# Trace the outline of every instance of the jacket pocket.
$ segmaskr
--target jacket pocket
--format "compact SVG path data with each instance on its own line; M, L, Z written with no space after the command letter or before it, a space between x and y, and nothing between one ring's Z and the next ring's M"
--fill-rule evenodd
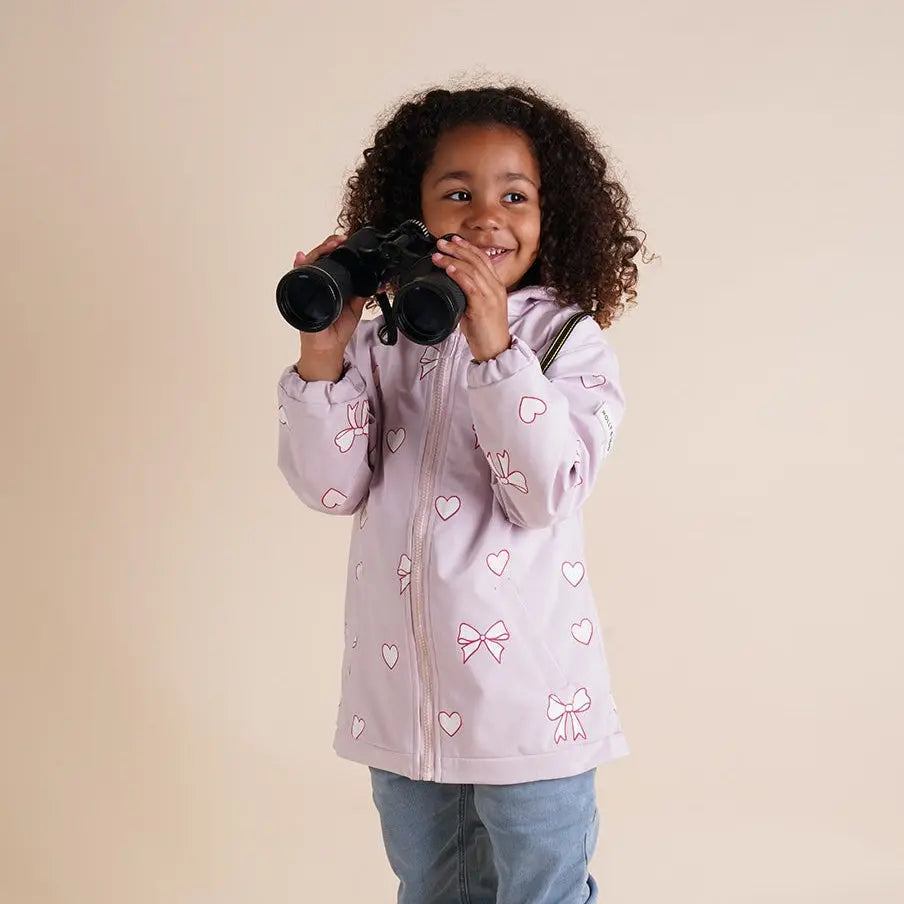
M569 681L560 663L559 659L550 645L546 634L538 624L528 605L525 601L518 587L511 578L507 578L508 589L520 615L520 623L529 634L533 646L543 658L554 670L554 675L550 675L550 679L555 677L559 687L567 685Z

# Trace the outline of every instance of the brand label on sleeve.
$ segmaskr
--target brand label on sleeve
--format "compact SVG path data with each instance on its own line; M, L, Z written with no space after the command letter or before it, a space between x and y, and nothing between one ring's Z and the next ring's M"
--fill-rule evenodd
M604 457L610 454L613 442L615 429L607 411L605 403L602 403L595 413L595 415L603 427L606 437L603 453Z

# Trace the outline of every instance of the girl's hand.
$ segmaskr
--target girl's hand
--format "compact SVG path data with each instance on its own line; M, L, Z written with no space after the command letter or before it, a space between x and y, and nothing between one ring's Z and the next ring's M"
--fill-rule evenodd
M508 297L506 288L499 278L492 263L485 253L459 236L455 236L451 242L440 239L437 244L438 252L432 256L434 264L442 269L461 287L467 298L467 306L460 323L461 330L468 342L474 359L483 362L495 357L511 345L511 336L508 323Z
M366 299L362 297L353 297L343 307L339 317L328 329L314 333L300 332L301 358L295 368L304 380L338 380L342 372L344 352L361 318ZM338 248L348 238L343 235L333 235L306 254L300 251L295 256L293 267L297 268L313 262Z
M366 298L354 297L344 305L338 319L328 329L315 333L301 333L302 348L314 353L333 352L343 354L361 318ZM310 264L335 250L348 238L343 235L332 235L307 254L299 251L296 255L293 266L297 268L306 264Z

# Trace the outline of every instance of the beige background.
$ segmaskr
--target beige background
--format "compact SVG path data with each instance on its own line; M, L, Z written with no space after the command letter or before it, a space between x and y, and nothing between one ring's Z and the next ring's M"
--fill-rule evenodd
M365 769L338 760L330 750L338 684L347 522L304 510L276 470L276 376L297 354L296 334L278 317L272 291L295 254L331 232L340 188L380 113L405 93L468 71L528 79L597 128L630 192L656 262L640 269L640 305L612 330L630 404L620 437L586 517L617 695L633 754L598 773L603 828L594 864L606 904L892 904L904 900L901 517L901 395L902 13L895 2L621 4L180 2L4 3L0 30L2 218L0 398L3 413L0 812L0 900L5 904L219 904L394 900Z

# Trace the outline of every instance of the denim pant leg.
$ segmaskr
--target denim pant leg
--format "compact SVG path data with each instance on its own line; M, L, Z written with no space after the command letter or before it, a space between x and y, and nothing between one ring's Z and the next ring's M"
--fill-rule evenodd
M398 904L496 904L496 877L493 855L485 827L480 822L474 808L474 786L414 781L390 772L371 768L373 796L380 818L384 843L391 868L399 880Z
M497 904L590 904L598 899L597 884L589 872L589 862L597 842L599 823L594 780L595 769L573 777L511 785L479 785L475 787L475 805L479 818L487 829L494 854L498 879Z

